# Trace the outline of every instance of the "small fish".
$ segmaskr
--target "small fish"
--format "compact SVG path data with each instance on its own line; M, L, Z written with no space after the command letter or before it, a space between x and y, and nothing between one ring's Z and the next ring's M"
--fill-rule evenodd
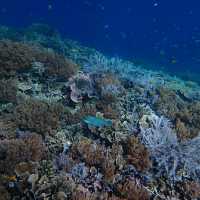
M87 116L83 119L83 123L84 122L89 125L92 126L97 127L112 126L112 120L107 119L103 119L93 116Z

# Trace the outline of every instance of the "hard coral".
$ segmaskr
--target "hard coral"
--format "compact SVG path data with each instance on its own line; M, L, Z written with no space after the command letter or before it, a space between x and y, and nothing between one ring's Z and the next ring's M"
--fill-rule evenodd
M5 174L9 174L13 175L14 171L16 165L21 162L34 161L40 161L44 155L45 147L43 144L42 139L39 135L35 134L31 136L23 139L13 139L9 140L5 139L0 141L0 173Z
M71 92L70 97L72 101L76 103L81 102L84 98L88 98L93 97L94 93L94 89L93 85L92 80L89 75L85 74L80 72L75 76L70 79L68 84L71 90Z
M185 192L191 197L189 198L195 199L200 197L200 184L196 182L192 181L186 181L183 186L184 190L184 192Z
M46 53L42 59L42 60L46 67L45 71L47 76L51 76L67 80L68 79L75 74L78 68L78 66L74 63L71 61L67 59L63 56L56 53L50 52L46 52Z
M191 139L197 136L199 132L200 128L199 124L200 120L199 116L200 110L200 103L199 101L193 102L186 100L177 92L164 88L163 89L162 87L157 89L157 93L159 97L155 100L153 104L155 109L161 114L166 116L175 122L175 127L178 134L176 135L180 138L178 139L184 140Z
M101 99L107 102L108 103L115 102L117 99L118 95L122 93L123 89L123 88L119 80L113 75L108 73L109 74L103 74L99 77L96 77L95 80L95 86L98 94L100 94Z
M17 90L16 81L11 79L5 80L7 79L3 79L1 80L0 81L0 101L3 102L7 103L8 102L14 103L16 102Z
M129 163L135 166L137 170L142 171L148 170L151 166L150 155L146 147L142 144L140 142L138 138L134 136L132 136L127 139L127 144L126 142L125 148L127 152L127 157L128 163Z
M97 144L91 140L86 138L83 139L78 142L78 143L73 145L72 148L72 156L76 158L80 157L85 163L91 166L100 165L104 159L104 150L102 146Z
M147 190L143 187L139 181L140 180L131 180L127 179L122 182L123 183L118 183L116 187L117 191L119 192L120 196L128 200L149 200L150 198L150 196Z
M30 68L32 63L34 60L32 49L29 45L22 43L17 42L13 42L6 40L1 40L0 43L0 76L8 76L14 74L15 74L16 71Z
M51 133L52 130L58 128L59 124L59 122L63 109L63 107L59 104L48 104L48 103L37 100L30 99L21 104L18 105L15 110L15 120L17 125L22 129L27 129L41 134L45 136L46 134Z

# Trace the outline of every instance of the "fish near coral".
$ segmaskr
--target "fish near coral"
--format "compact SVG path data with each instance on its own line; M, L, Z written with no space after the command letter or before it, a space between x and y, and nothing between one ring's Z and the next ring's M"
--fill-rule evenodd
M96 128L103 127L108 127L112 126L112 120L106 119L102 119L97 117L91 116L86 116L83 120L83 122L87 124L89 126L98 127Z

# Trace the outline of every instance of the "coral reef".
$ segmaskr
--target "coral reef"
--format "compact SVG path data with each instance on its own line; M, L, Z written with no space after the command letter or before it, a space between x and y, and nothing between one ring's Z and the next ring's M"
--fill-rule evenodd
M68 199L77 200L81 199L100 200L132 200L163 199L198 199L200 195L200 169L199 165L200 145L200 88L198 84L180 79L163 73L146 69L131 62L120 59L116 57L108 58L95 50L82 46L76 42L61 38L58 33L46 25L36 24L26 29L18 30L0 26L0 158L0 199L48 199L63 200Z

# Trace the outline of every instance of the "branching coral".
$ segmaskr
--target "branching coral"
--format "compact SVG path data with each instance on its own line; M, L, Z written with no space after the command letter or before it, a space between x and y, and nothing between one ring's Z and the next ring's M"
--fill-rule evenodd
M158 176L159 176L164 172L167 176L169 178L174 180L178 180L182 178L176 171L181 168L186 172L186 174L198 181L200 172L199 164L200 160L198 154L199 156L200 142L200 138L199 136L187 141L183 142L178 142L176 135L171 128L170 122L166 118L160 117L155 115L152 122L154 122L150 128L141 128L140 136L142 141L149 150L153 159L157 162Z
M19 163L21 162L32 161L39 161L43 158L45 150L45 147L42 140L40 136L36 134L34 134L29 137L22 139L15 139L9 140L5 139L0 141L0 170L2 174L9 174L13 175L15 166Z
M48 103L37 100L30 99L21 104L18 105L15 110L15 119L16 123L20 128L29 130L34 131L43 135L45 135L49 133L54 129L58 128L61 115L63 111L63 107L59 104L48 104Z
M8 40L4 41L2 41L4 40L0 41L0 75L2 76L6 76L14 74L15 72L19 70L26 69L30 68L32 63L34 60L32 49L30 46L22 43L7 41Z
M65 58L65 57L52 52L47 52L43 55L45 56L41 59L45 65L46 69L45 68L45 72L47 76L51 76L56 77L61 79L62 78L66 80L68 79L75 74L78 68L78 67L76 64L69 60Z
M8 76L13 75L18 71L29 69L32 67L32 63L35 61L41 62L44 64L45 68L45 75L54 77L67 79L71 76L75 74L78 68L76 64L75 64L71 61L65 58L65 57L53 52L50 52L40 46L40 47L18 42L8 41L2 41L4 40L0 41L0 76Z
M134 136L132 136L127 139L127 144L126 142L125 148L127 152L127 157L128 163L129 163L135 166L137 170L142 171L148 170L151 166L150 155L146 147L142 144L140 142L138 138Z
M200 197L200 184L196 182L192 181L187 181L183 183L184 194L185 192L187 196L188 195L191 199L195 199Z
M10 102L14 103L16 102L17 90L17 85L15 80L10 79L6 80L7 79L3 79L1 80L0 81L0 101L3 102L7 102L5 103Z
M199 124L200 120L199 114L200 112L200 105L199 101L195 102L190 102L190 100L185 99L180 95L173 91L165 88L161 87L157 89L157 94L159 97L153 103L153 105L157 112L170 118L175 124L175 126L178 136L181 140L185 140L193 138L197 136L199 132L200 128Z
M111 103L116 101L119 94L121 94L123 92L123 88L119 80L114 75L110 74L102 74L96 77L95 78L95 74L93 75L94 77L95 87L102 100L108 103Z
M119 192L120 196L128 200L149 200L150 198L150 196L147 190L141 185L140 181L136 179L135 180L131 180L128 179L124 180L123 181L123 182L117 184L116 187L117 191Z
M82 159L85 163L91 166L100 165L104 159L104 151L103 147L93 142L92 140L88 139L85 138L85 139L80 140L78 143L72 146L72 155L73 157Z

